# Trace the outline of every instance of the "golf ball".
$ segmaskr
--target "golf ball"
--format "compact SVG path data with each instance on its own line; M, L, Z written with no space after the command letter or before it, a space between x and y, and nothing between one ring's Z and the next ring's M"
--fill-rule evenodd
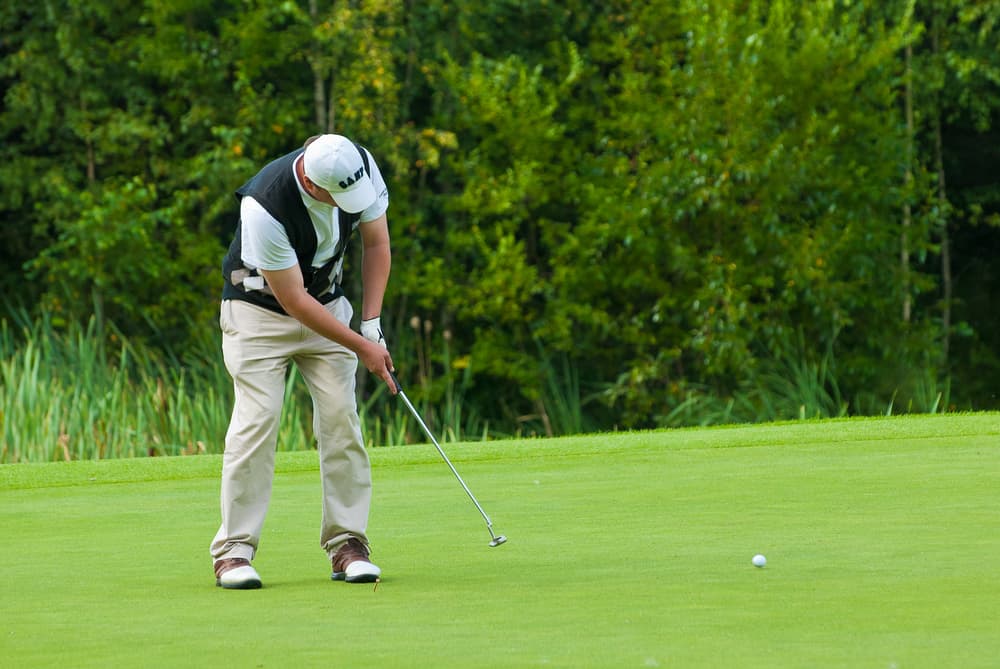
M764 555L760 554L755 554L752 559L752 564L757 567L761 568L765 566L767 561Z

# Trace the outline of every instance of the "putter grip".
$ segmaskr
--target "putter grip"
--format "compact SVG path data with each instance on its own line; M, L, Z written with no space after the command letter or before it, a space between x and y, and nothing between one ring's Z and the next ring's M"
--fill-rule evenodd
M390 375L392 379L395 386L397 392L401 392L402 388L400 383L393 370L390 370Z

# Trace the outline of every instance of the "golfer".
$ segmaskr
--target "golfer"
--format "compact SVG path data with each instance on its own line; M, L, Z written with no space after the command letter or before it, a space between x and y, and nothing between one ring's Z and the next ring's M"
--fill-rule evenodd
M253 565L271 495L280 414L289 364L294 362L308 387L313 403L313 427L319 455L322 490L321 545L331 559L333 580L368 583L380 578L381 569L371 562L366 532L371 498L370 465L361 434L355 394L355 378L358 359L395 392L392 361L381 332L380 313L392 262L387 221L388 191L375 160L366 149L341 135L327 134L308 139L304 146L271 162L235 192L240 203L240 218L235 237L222 264L225 281L220 315L225 365L234 382L235 404L226 436L221 481L221 525L210 547L217 585L233 589L257 589L263 584ZM340 284L347 243L356 228L363 246L361 335L349 328L354 311Z

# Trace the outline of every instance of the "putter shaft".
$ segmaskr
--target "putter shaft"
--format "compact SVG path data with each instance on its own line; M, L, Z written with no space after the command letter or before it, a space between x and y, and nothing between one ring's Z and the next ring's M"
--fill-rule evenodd
M432 433L426 425L417 411L402 389L397 379L393 376L396 386L398 394L424 432L431 441L444 461L448 466L482 516L486 523L488 530L495 545L499 545L498 538L493 532L491 520L443 450ZM507 541L504 537L502 541Z

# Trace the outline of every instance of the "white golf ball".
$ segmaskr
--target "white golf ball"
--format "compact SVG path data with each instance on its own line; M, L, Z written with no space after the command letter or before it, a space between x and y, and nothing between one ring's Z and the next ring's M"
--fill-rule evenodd
M758 554L753 556L752 560L752 564L756 567L761 568L765 566L767 561L764 555Z

